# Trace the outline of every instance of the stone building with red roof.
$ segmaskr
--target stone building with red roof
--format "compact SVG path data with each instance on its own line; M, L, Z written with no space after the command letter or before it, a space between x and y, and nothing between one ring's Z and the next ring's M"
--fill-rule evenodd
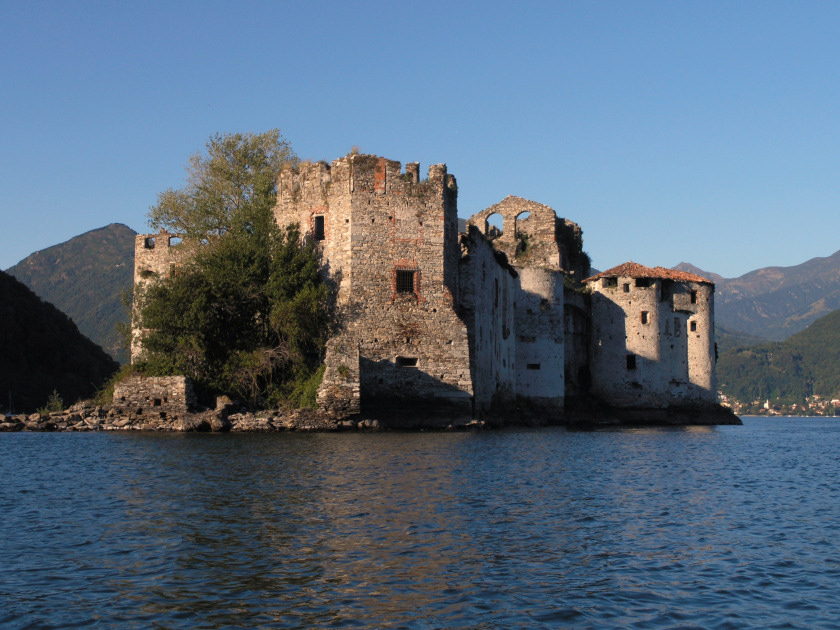
M628 262L583 280L591 292L591 335L589 363L593 394L617 407L661 409L676 406L716 404L714 309L714 284L705 278L690 273L659 267L650 268L633 262Z

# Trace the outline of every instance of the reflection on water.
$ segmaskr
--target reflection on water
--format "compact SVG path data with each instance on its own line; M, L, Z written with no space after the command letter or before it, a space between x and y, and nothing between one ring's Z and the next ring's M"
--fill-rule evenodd
M385 627L773 627L837 627L836 579L840 576L834 532L840 523L837 459L840 423L820 420L747 420L744 427L609 430L579 433L550 429L470 433L187 435L133 434L6 434L0 437L0 558L0 625L42 627L56 625L187 628L352 626Z

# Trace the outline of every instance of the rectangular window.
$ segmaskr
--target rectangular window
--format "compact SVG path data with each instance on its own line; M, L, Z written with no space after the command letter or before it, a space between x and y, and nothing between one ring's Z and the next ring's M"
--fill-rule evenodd
M697 302L697 292L695 291L691 291L691 295L690 300L692 304L696 304Z
M398 270L396 272L396 291L399 293L415 293L415 271L411 270Z
M651 285L651 280L648 278L638 278L635 282L635 286L640 288L644 288L652 286Z
M417 357L410 357L396 356L396 364L401 367L416 367L418 362Z
M632 354L628 354L626 357L626 370L636 370L636 355Z
M645 325L649 323L649 312L645 311L642 311L640 316L640 320L642 324L646 324Z
M630 283L624 283L623 286L623 292L628 293L630 292Z
M695 321L691 321L693 322L690 322L690 329L692 332L696 332L697 330L697 324Z
M314 237L316 241L321 241L325 240L325 217L322 215L316 215L314 218Z
M606 277L602 279L602 287L607 288L613 287L617 287L617 277Z
M541 368L541 364L537 363L533 364L528 363L530 364L526 364L526 368L529 370L540 370Z

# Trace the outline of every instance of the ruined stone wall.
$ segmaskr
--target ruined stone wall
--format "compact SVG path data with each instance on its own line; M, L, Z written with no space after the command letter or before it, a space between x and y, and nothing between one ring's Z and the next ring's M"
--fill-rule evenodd
M711 286L676 281L656 278L619 277L600 278L592 282L592 344L591 348L592 390L607 402L616 406L662 408L673 405L715 402L716 393L709 385L713 381L709 340L711 304L707 301L702 304L696 301L697 294L711 295ZM701 320L706 332L697 337ZM692 374L690 368L690 360L697 366ZM692 333L697 344L690 342ZM696 330L692 332L692 321Z
M161 230L158 234L138 234L135 238L135 249L134 282L138 284L150 279L168 277L177 266L187 257L191 255L189 246L181 241L183 236Z
M358 414L360 410L360 362L358 341L348 335L328 340L325 362L325 371L317 395L318 407L330 416L345 418Z
M337 280L339 309L344 328L328 351L325 378L319 396L336 398L326 390L338 386L331 354L336 348L353 346L358 352L359 400L363 413L380 405L405 406L419 400L432 401L471 412L472 387L466 326L455 314L460 250L457 240L457 185L443 164L430 166L428 180L420 181L418 164L410 162L402 173L400 163L369 155L349 155L330 164L306 165L281 173L275 218L281 226L297 221L304 229L308 238L318 238L328 275ZM323 234L318 234L318 221L323 221Z
M516 362L516 392L518 396L525 397L549 411L561 411L564 404L565 389L564 344L564 301L562 272L536 267L523 267L514 266L518 274L515 298Z
M587 293L569 288L564 286L564 339L565 345L564 364L565 398L581 396L588 394L592 380L590 369L591 300Z
M514 196L509 196L500 202L472 216L468 221L468 225L475 225L488 239L492 240L496 249L506 254L511 263L517 266L524 265L541 266L556 270L563 269L560 250L557 240L556 215L553 209L545 205ZM503 221L501 234L491 225L490 220L493 215L499 215Z
M191 380L183 376L154 377L135 375L119 383L115 387L112 405L119 414L139 419L153 420L158 419L174 419L194 410L196 406L196 400Z
M516 273L504 256L496 252L475 226L470 226L467 233L462 238L462 255L460 263L460 316L467 326L469 336L470 360L475 400L476 415L481 416L492 409L493 403L504 403L513 401L516 393L516 345L514 303L516 287Z
M297 223L302 234L316 242L322 257L328 277L340 288L339 299L349 296L352 270L350 262L351 230L352 226L351 207L352 195L354 191L351 158L334 161L331 166L323 162L301 164L298 168L283 170L278 179L278 196L274 214L278 226L283 227ZM323 234L316 234L316 227L322 228Z
M141 286L148 282L168 277L177 270L178 266L194 254L194 247L189 243L183 242L181 235L167 232L163 230L156 234L139 234L135 236L134 286ZM135 362L142 352L142 345L143 329L132 327L131 362Z

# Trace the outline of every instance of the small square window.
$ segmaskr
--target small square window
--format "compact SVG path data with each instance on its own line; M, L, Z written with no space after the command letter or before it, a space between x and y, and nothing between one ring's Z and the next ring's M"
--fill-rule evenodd
M325 240L325 217L322 215L316 215L314 218L314 240L321 241Z
M636 355L632 354L628 354L626 357L626 370L636 370Z
M402 270L398 269L396 272L396 291L399 293L415 293L415 271L411 270Z

